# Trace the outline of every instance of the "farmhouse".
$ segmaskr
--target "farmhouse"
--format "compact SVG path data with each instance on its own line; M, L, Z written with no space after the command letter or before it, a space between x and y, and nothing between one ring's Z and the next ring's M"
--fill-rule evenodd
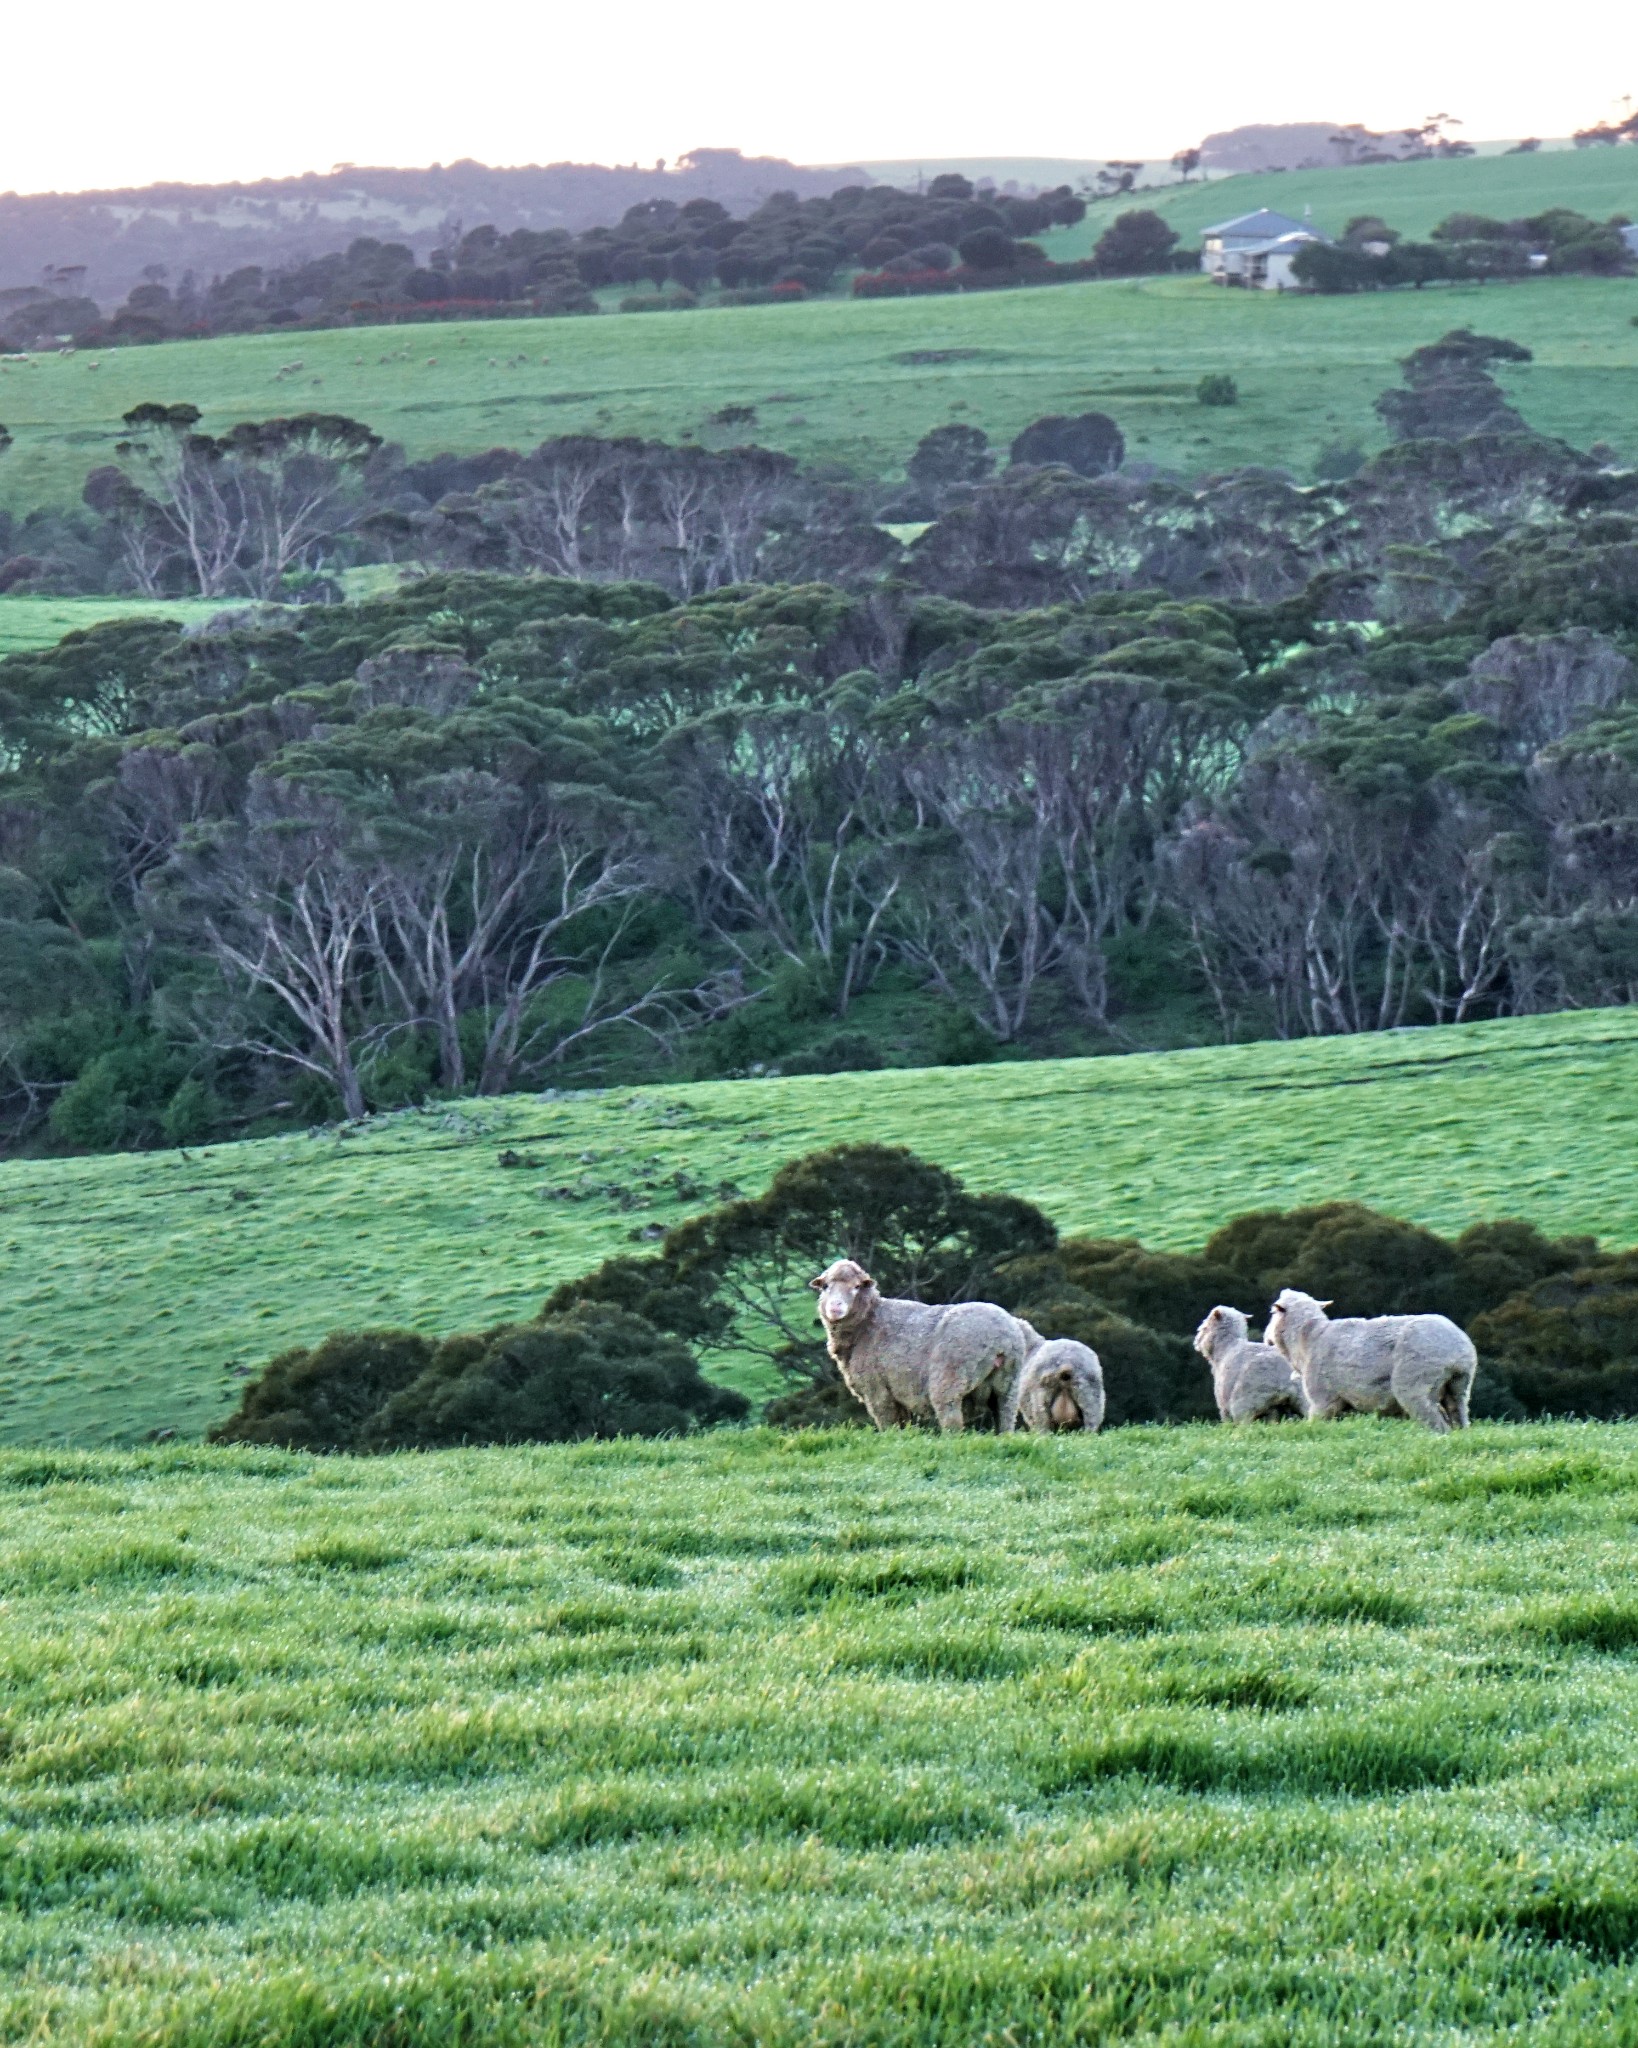
M1202 230L1201 269L1222 284L1278 290L1293 287L1292 261L1303 245L1331 240L1311 225L1265 208Z

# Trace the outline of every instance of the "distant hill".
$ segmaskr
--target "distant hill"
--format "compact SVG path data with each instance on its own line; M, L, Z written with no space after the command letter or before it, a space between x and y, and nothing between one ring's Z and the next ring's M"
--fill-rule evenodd
M807 197L827 195L843 184L871 182L856 166L813 171L774 157L747 158L735 149L698 149L668 167L561 164L496 168L469 161L418 169L339 167L326 174L222 185L166 185L68 194L0 195L0 291L39 286L108 303L120 300L156 265L174 282L191 268L204 280L247 264L286 265L341 246L357 234L431 245L457 225L576 230L618 221L629 207L647 199L711 198L742 214L782 189Z
M1200 145L1203 170L1213 175L1304 170L1400 160L1431 154L1427 146L1413 141L1411 130L1378 135L1355 123L1297 122L1247 125L1207 135ZM1474 142L1459 154L1501 154L1515 146L1506 141ZM1536 148L1560 148L1568 144L1537 142Z

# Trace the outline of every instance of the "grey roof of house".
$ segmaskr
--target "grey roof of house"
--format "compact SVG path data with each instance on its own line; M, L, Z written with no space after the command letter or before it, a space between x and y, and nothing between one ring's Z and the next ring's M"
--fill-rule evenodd
M1236 242L1270 242L1293 233L1313 240L1328 241L1328 237L1310 223L1296 220L1269 209L1262 209L1203 229L1201 235Z
M1630 225L1619 230L1626 245L1634 254L1638 254L1638 225Z

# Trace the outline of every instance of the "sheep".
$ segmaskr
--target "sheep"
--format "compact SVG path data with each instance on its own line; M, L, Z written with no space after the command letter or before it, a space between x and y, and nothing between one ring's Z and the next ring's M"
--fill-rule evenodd
M1406 1415L1440 1434L1469 1425L1469 1397L1478 1359L1474 1345L1454 1323L1438 1314L1331 1319L1324 1313L1330 1305L1295 1289L1284 1289L1275 1301L1266 1336L1291 1362L1301 1380L1311 1418L1328 1420L1348 1411Z
M1001 1412L1000 1428L1003 1433L1016 1429L1020 1417L1028 1430L1039 1433L1079 1430L1094 1432L1100 1428L1106 1407L1101 1364L1095 1351L1074 1339L1044 1339L1026 1320L1019 1319L1029 1346L1025 1363Z
M1302 1384L1285 1355L1270 1344L1249 1340L1247 1315L1232 1306L1218 1305L1204 1319L1194 1337L1194 1348L1210 1363L1217 1408L1221 1421L1234 1424L1285 1417L1305 1418L1309 1408Z
M856 1260L839 1259L809 1283L818 1292L817 1315L826 1332L827 1348L849 1390L865 1406L877 1428L885 1429L932 1417L944 1432L960 1432L965 1427L964 1398L978 1406L994 1401L1004 1412L1029 1347L1023 1328L1015 1318L995 1304L972 1302L941 1306L882 1296L868 1272Z

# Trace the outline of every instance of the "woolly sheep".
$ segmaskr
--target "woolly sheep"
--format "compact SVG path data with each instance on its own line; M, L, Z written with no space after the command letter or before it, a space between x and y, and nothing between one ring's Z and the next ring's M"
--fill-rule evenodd
M1328 1420L1350 1410L1409 1416L1436 1433L1467 1427L1469 1397L1478 1358L1472 1342L1453 1322L1437 1314L1331 1319L1324 1313L1328 1305L1298 1290L1286 1289L1277 1296L1266 1336L1291 1362L1301 1380L1311 1418Z
M941 1306L882 1296L868 1272L852 1259L837 1260L809 1284L818 1292L817 1314L826 1332L828 1350L848 1387L881 1430L932 1417L945 1432L960 1432L964 1427L963 1399L979 1404L993 1399L1004 1412L1029 1347L1022 1327L1014 1317L994 1304L972 1302Z
M1207 1315L1194 1336L1194 1347L1210 1363L1218 1415L1226 1423L1241 1423L1284 1417L1303 1418L1309 1412L1302 1386L1285 1355L1269 1344L1249 1340L1247 1315L1232 1306L1218 1305Z
M1073 1339L1043 1339L1027 1321L1019 1319L1029 1347L1025 1364L1001 1413L1000 1430L1008 1433L1021 1421L1028 1430L1038 1433L1099 1429L1105 1412L1105 1397L1100 1360L1093 1349Z

